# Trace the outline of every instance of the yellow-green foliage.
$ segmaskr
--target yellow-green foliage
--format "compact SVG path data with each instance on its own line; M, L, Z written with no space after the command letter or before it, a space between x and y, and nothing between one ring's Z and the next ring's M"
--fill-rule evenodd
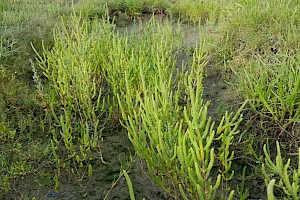
M204 66L222 63L233 68L237 89L259 118L267 133L273 133L280 138L285 133L297 140L300 119L299 101L299 83L300 78L298 50L299 46L299 0L280 1L238 0L233 1L221 0L204 1L192 0L112 0L108 1L100 0L73 1L59 0L0 0L0 183L0 192L10 190L10 179L26 175L33 172L41 177L37 182L42 185L54 185L58 190L62 167L67 167L72 172L87 162L86 171L88 175L92 174L93 168L89 161L92 155L90 152L102 142L101 136L111 115L123 124L138 155L146 161L150 175L156 183L173 197L183 199L232 199L234 194L230 182L235 174L231 167L236 156L231 146L242 118L241 112L246 103L235 113L225 113L217 126L210 118L208 112L209 103L202 101L202 74ZM167 21L156 21L152 19L142 27L135 25L128 31L118 31L111 23L114 18L141 19L150 12L163 16L167 15L174 19L201 24L199 31L212 42L208 57L204 52L203 46L189 47L190 51L185 51L182 40L182 33L178 25ZM279 147L277 144L278 153L275 164L271 159L270 153L264 148L266 159L263 167L269 199L276 198L273 189L281 189L288 198L298 198L298 168L290 172L290 159L284 166ZM45 172L41 164L40 168L33 165L49 158L54 158L58 168ZM178 63L182 55L189 57L190 52L194 55L187 63ZM33 51L30 44L34 47L38 57L39 69L33 59ZM243 199L247 198L247 191L242 188L237 191ZM127 176L131 198L134 198L132 184ZM57 17L65 13L60 24ZM48 134L52 135L52 140L46 139ZM246 175L244 170L243 175L243 186ZM41 69L46 77L39 75ZM53 161L46 161L52 165Z
M208 22L211 22L211 24L216 24L219 19L223 4L222 1L212 1L186 0L179 0L173 2L170 8L172 16L177 16L181 20L195 23L199 23L199 22L203 25Z
M110 32L111 25L104 22L100 22L96 21L91 23L87 20L80 21L80 17L73 16L68 25L63 25L54 32L54 45L50 51L44 47L43 55L39 55L39 63L49 81L54 95L49 102L51 111L56 124L59 129L52 131L54 143L58 145L62 139L70 158L75 158L78 163L88 159L87 154L93 148L98 147L103 129L110 115L110 105L108 101L107 90L102 72L103 71L101 63L102 59L103 48L107 48L102 41L107 42L107 37Z
M195 0L178 0L174 1L168 0L110 0L106 1L102 0L87 0L85 1L79 1L79 3L75 4L75 11L81 11L84 16L93 17L100 17L104 15L106 6L108 7L109 13L117 17L116 21L118 21L121 16L125 17L127 20L133 17L140 17L144 14L150 14L154 13L159 14L166 14L175 19L179 19L183 21L195 23L201 22L203 24L210 22L215 25L218 21L222 11L223 11L225 2L223 1L211 1L207 0L203 1Z
M291 162L291 158L287 160L286 165L284 162L284 158L282 158L279 142L276 142L277 151L277 155L274 163L271 159L271 154L269 149L264 144L264 152L266 157L263 165L262 163L262 171L264 175L266 185L268 189L268 199L272 200L276 198L275 197L273 191L274 187L283 191L284 196L290 199L295 199L293 200L299 199L299 191L300 184L299 186L300 166L300 147L298 150L298 169L290 166ZM277 179L279 181L276 183Z
M124 171L123 169L123 173L126 179L128 186L130 197L131 200L135 200L135 198L133 188L132 183L128 174L125 169Z
M152 20L145 29L143 34L118 35L111 38L109 58L105 64L106 75L115 96L117 96L123 119L123 124L128 131L128 135L138 155L146 160L151 176L159 186L175 197L182 195L183 197L209 199L214 197L216 190L219 186L222 178L224 184L232 178L233 174L230 170L233 153L229 154L229 147L233 139L234 134L238 133L237 128L241 120L240 109L234 117L232 113L223 117L215 135L214 126L207 114L207 104L203 105L202 96L202 71L205 64L204 53L196 47L193 59L187 69L176 69L176 52L178 47L173 39L179 32L173 32L167 21L163 25ZM210 172L215 164L215 158L216 154L212 145L214 139L221 140L223 145L219 148L217 153L223 166L217 180L212 179ZM233 191L229 194L223 195L232 198ZM171 58L172 53L175 58Z
M216 41L220 41L221 45L218 52L223 51L225 47L228 51L232 51L231 54L240 56L250 57L254 54L258 54L264 57L268 56L273 53L271 47L280 53L284 53L289 50L292 55L299 49L299 36L295 33L299 32L300 24L300 12L299 8L300 4L299 0L275 1L240 0L228 3L226 16L227 20L222 23L219 31L224 33L217 36Z
M273 60L274 64L270 64L266 63L262 60L248 62L249 66L245 69L236 69L237 83L237 87L246 99L249 99L252 110L260 116L262 127L272 134L278 135L283 133L287 136L291 136L294 135L299 127L298 123L300 116L300 109L299 105L300 97L300 88L299 84L300 76L299 58L287 54L280 56L274 56ZM273 130L270 130L272 126ZM264 122L268 121L267 124Z
M174 71L175 67L173 60L176 54L176 49L180 44L181 39L178 31L172 31L173 28L170 23L166 22L163 27L160 23L162 22L151 20L145 28L136 26L137 30L133 31L130 33L119 33L115 34L111 37L107 46L108 51L104 54L109 58L103 59L106 78L116 98L118 96L122 105L127 104L125 109L130 113L137 108L137 100L136 95L143 95L143 85L146 87L153 85L157 75L157 71L159 70L163 71L163 77L159 77L163 80L169 79L166 75ZM139 74L142 70L145 79L143 81Z
M87 17L97 18L98 17L100 18L105 15L105 5L104 1L94 0L86 0L84 1L79 1L78 3L74 4L74 8L73 6L75 12L80 12L81 15Z
M299 120L299 69L298 65L299 61L299 57L296 53L299 48L299 38L296 33L299 32L300 23L299 18L300 14L299 10L300 2L291 0L283 2L281 1L266 1L249 0L245 1L235 1L228 4L228 11L226 15L227 20L222 23L217 30L224 34L220 34L212 41L221 41L220 45L214 46L211 52L216 52L215 61L222 61L225 65L226 69L230 68L235 72L234 77L235 87L245 99L249 99L251 108L258 117L260 125L270 136L284 134L294 137L295 133L299 126L296 124Z
M193 61L190 70L184 74L179 73L177 79L169 75L169 79L161 79L160 77L166 76L163 71L159 71L165 66L158 67L157 78L154 85L142 85L142 95L137 95L137 107L130 115L126 115L124 107L128 106L128 103L124 105L120 104L128 134L139 156L145 159L151 176L161 188L176 197L180 195L185 198L198 199L213 199L222 179L224 184L232 178L234 172L229 172L233 155L229 153L229 147L233 139L234 134L238 133L237 128L241 120L240 109L234 117L233 114L225 115L215 133L214 126L207 114L207 108L208 104L203 105L202 98L202 81L203 55L200 51L196 49ZM213 176L218 180L213 179L210 173L215 164L216 155L212 143L214 139L222 139L222 145L218 150L218 154L223 167L220 168L221 174ZM144 73L140 70L140 75L144 84ZM233 190L229 196L225 195L224 197L232 198ZM227 176L228 171L231 175Z

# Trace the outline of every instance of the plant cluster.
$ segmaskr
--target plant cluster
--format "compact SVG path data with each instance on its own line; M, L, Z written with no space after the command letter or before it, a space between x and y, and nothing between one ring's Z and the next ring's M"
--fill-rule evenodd
M125 24L133 19L141 19L144 15L154 14L168 17L174 19L196 24L200 22L203 25L208 22L212 22L209 24L216 24L218 21L222 11L221 6L222 8L223 2L221 1L212 1L204 0L206 1L190 0L178 0L174 1L168 0L112 0L105 1L90 0L88 1L81 1L75 6L76 10L81 11L83 15L92 18L97 17L101 17L105 15L106 6L108 7L109 15L116 18L115 22L120 25L124 25Z
M215 131L214 124L207 115L207 104L203 104L202 95L202 72L205 65L205 57L200 48L195 48L194 55L187 68L176 68L176 59L170 56L178 54L179 47L172 38L179 34L172 31L171 26L166 22L163 27L155 22L150 22L142 34L131 33L129 37L121 35L111 38L111 50L112 54L108 53L109 59L104 68L114 95L117 97L122 114L123 124L126 128L130 139L138 155L146 161L150 175L156 183L175 198L181 196L186 199L191 198L210 199L214 197L222 179L224 183L224 197L232 198L234 191L227 194L229 187L225 184L232 178L233 173L230 169L234 154L230 152L229 147L233 140L234 135L238 133L238 125L241 121L240 110L235 114L226 114ZM210 173L215 164L215 158L217 156L222 166L217 179L212 178ZM214 140L220 140L222 145L218 149L216 155L212 144ZM215 181L215 186L210 185Z
M65 172L77 175L78 180L93 173L93 159L99 156L102 164L106 163L102 156L103 136L104 131L111 131L120 124L124 127L137 155L145 161L151 179L174 199L248 199L247 177L252 166L241 162L249 155L245 147L235 148L238 144L246 144L254 158L260 164L268 198L298 199L299 193L299 164L292 159L285 159L283 155L299 155L300 89L300 75L298 49L299 1L259 1L255 0L239 1L201 1L192 0L184 1L144 0L76 1L68 2L60 0L54 1L29 0L25 1L1 0L0 5L0 153L0 192L5 193L12 189L10 184L12 180L32 174L37 175L35 182L43 186L54 186L57 190L60 186L60 180ZM215 121L210 117L209 106L216 106L204 101L203 71L211 65L220 69L222 78L229 77L236 94L231 94L240 107L220 114L220 118ZM146 23L135 23L129 30L118 30L115 25L122 16L127 19L141 19L147 14L166 15L182 21L177 24L168 20L156 20L154 16ZM191 47L185 46L181 24L187 21L199 25L199 31L212 33L200 35L200 42ZM133 183L130 179L128 169L122 169L118 179L124 175L128 184L130 197L135 200ZM272 145L265 145L261 153L250 145L266 144L276 137L277 156L271 151ZM241 135L239 130L249 123L259 124L260 129L247 129ZM250 119L243 120L244 108L250 109ZM49 19L63 14L60 23ZM240 171L242 179L241 184L235 184ZM285 140L290 142L289 149L284 149ZM286 154L286 150L294 152L295 145L298 153ZM184 53L187 59L178 63ZM243 170L237 170L236 165L242 165ZM46 164L39 164L46 160Z
M48 51L44 45L42 55L39 55L39 65L43 69L45 77L49 80L49 90L50 98L45 98L46 103L49 105L49 110L52 114L54 121L56 127L51 131L53 138L51 142L54 158L56 160L58 168L63 167L73 172L79 173L76 167L78 164L81 168L85 162L89 162L92 158L89 154L92 150L101 146L102 138L102 132L110 116L112 108L108 96L102 68L103 55L106 50L106 46L111 29L111 25L104 22L100 23L96 21L93 24L86 20L81 21L79 17L74 16L70 21L69 26L61 26L54 34L54 46ZM55 151L63 145L68 156L61 159ZM92 171L92 166L88 163L88 174L91 175ZM75 163L74 167L71 163Z
M30 0L26 1L12 0L1 0L0 5L0 103L0 170L0 196L9 191L17 191L14 187L12 183L17 180L34 174L37 175L36 181L50 185L52 176L51 173L44 171L43 167L48 168L48 164L41 164L42 161L48 159L51 152L51 146L47 137L48 131L48 127L52 125L48 118L48 114L44 112L43 106L40 102L39 95L32 82L30 58L32 59L36 56L29 43L33 43L38 50L41 50L41 41L44 39L46 44L50 44L52 40L51 31L56 22L57 13L64 9L60 5L61 0L53 1L48 1Z
M276 63L271 65L260 60L259 62L249 62L247 69L239 69L236 71L237 79L237 86L243 93L245 98L250 99L250 107L257 115L263 129L270 137L281 138L283 141L287 139L292 139L296 142L298 141L297 136L300 113L299 107L300 97L300 89L299 85L300 75L300 71L298 58L286 55L276 57Z

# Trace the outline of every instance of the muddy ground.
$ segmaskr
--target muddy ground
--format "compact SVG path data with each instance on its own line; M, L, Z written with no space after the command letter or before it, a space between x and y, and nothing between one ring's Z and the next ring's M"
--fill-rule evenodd
M67 175L69 174L64 174L60 184L59 190L55 191L50 188L41 187L34 181L35 177L31 175L16 179L12 181L13 190L1 198L4 200L27 199L31 199L34 197L38 200L56 199L69 200L78 200L82 199L95 200L101 200L105 199L109 200L116 199L124 200L129 199L128 187L124 175L117 181L121 168L121 162L125 166L130 157L129 150L134 154L133 149L124 129L116 129L111 131L113 132L103 134L104 142L102 149L103 159L106 163L105 165L100 159L96 159L90 162L93 166L93 174L90 178L85 176L82 180L78 180L78 177ZM133 184L136 199L166 199L167 197L159 187L157 187L147 174L147 170L144 163L136 157L134 157L134 161L132 166L128 168L130 171L129 175Z

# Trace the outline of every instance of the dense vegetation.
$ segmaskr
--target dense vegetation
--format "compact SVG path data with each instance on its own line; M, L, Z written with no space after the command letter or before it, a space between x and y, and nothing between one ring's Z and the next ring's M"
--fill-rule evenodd
M129 190L127 198L135 199L135 186L131 181L132 166L140 160L145 163L147 174L171 199L243 199L254 198L248 193L250 189L259 193L259 198L299 199L300 156L299 150L300 130L300 61L299 57L300 1L244 0L173 0L112 0L108 1L98 0L73 1L59 0L0 0L0 198L23 199L41 199L41 194L26 191L15 184L19 181L32 179L39 188L49 188L57 192L47 193L47 197L60 197L61 182L65 179L81 184L82 179L97 175L99 166L109 165L110 159L106 155L110 141L105 136L124 131L131 144L124 148L125 158L119 164L117 172L111 174L112 185L101 198L108 199L108 194L119 180L126 178ZM190 33L191 28L197 29L196 35Z

